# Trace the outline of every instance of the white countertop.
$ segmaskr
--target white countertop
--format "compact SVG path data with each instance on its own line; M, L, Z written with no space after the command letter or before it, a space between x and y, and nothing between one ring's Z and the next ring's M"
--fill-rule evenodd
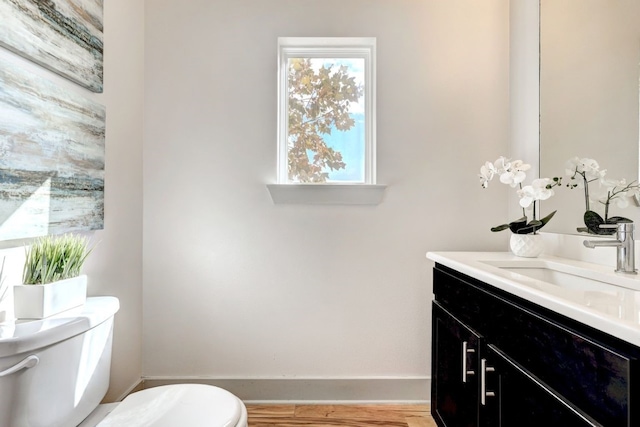
M640 347L640 275L628 275L614 272L611 267L591 263L544 255L537 258L523 258L517 257L508 252L428 252L426 258L480 280L488 284L614 336ZM542 280L538 280L501 268L500 264L539 267L546 265L573 274L579 275L594 281L592 285L584 288L564 288Z

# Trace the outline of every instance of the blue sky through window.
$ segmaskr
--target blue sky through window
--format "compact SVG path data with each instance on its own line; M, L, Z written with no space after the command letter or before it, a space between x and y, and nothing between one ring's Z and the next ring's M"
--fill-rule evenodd
M323 134L322 136L329 147L341 153L346 167L337 171L325 170L329 175L328 181L364 182L365 178L365 129L364 96L359 99L359 102L350 104L350 113L356 125L347 131L340 131L332 127L331 135ZM365 76L365 60L361 58L311 58L312 67L319 69L323 66L327 67L332 66L336 69L343 65L349 69L349 76L353 76L358 84L364 86Z

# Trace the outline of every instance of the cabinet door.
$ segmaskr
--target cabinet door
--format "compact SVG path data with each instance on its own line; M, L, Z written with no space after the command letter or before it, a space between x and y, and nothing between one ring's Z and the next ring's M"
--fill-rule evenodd
M598 423L610 427L640 426L640 405L638 401L640 374L640 348L588 327L566 317L503 292L492 286L439 265L434 271L434 290L438 303L462 322L470 326L523 370L530 374Z
M487 345L486 358L480 360L480 389L481 413L485 427L552 427L556 426L569 427L602 426L580 412L540 381L513 362L493 345Z
M440 427L479 427L479 400L478 363L480 355L481 340L479 335L458 320L438 304L434 303L433 308L432 391L432 414Z

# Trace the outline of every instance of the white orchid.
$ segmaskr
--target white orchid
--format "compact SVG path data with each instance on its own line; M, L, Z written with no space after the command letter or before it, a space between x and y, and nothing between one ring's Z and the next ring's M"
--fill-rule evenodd
M526 187L522 185L526 178L526 172L532 167L521 160L511 160L502 156L497 159L494 163L488 162L481 166L479 175L481 186L486 189L489 183L497 174L501 183L509 185L513 188L518 187L518 194L520 197L520 205L523 209L523 218L513 222L494 227L490 230L495 231L501 231L509 228L513 233L522 234L535 233L547 223L554 215L555 211L541 220L536 220L535 203L538 200L546 200L554 194L552 188L560 184L560 178L555 178L551 179L547 178L533 180L532 184ZM533 220L528 223L525 208L530 208L533 203Z
M606 174L606 170L600 170L600 166L596 160L588 158L581 158L575 157L566 161L565 173L569 178L569 182L566 186L572 189L575 188L583 188L585 193L585 208L588 212L590 210L589 183L600 180L603 180Z
M598 234L612 234L613 230L601 229L599 225L628 221L625 217L609 217L609 208L612 202L619 208L624 208L628 206L631 198L638 194L639 188L637 182L627 183L625 179L619 180L605 178L606 170L602 169L595 159L575 157L567 161L565 171L571 181L566 185L570 188L583 188L585 197L585 213L584 217L586 228L582 227L578 228L579 231L587 231ZM591 202L599 203L604 205L604 218L591 209ZM590 184L597 181L597 187L590 192Z
M482 188L488 188L488 182L492 180L495 175L500 175L500 182L515 187L522 183L526 178L525 170L526 171L530 169L530 165L525 163L520 160L516 160L512 161L501 155L493 164L491 162L487 162L482 166L479 175Z
M505 168L501 171L500 176L500 182L509 185L514 188L523 182L526 178L525 170L530 169L530 165L524 163L520 160L515 160L515 161L505 164Z
M577 173L582 175L589 181L603 178L606 173L606 170L600 170L600 166L596 160L587 158L581 158L575 157L567 161L565 172L566 175L572 177Z
M553 182L550 178L542 178L533 180L532 184L524 187L517 192L520 197L519 203L522 208L529 208L536 200L546 200L554 195Z
M605 207L612 202L619 208L623 209L629 206L630 202L630 199L636 195L638 191L638 186L633 183L627 183L625 179L618 180L612 179L601 179L599 188L590 197L590 199L605 205Z
M496 168L491 162L487 162L481 167L479 177L480 177L481 185L484 189L488 187L488 182L491 181L496 173Z

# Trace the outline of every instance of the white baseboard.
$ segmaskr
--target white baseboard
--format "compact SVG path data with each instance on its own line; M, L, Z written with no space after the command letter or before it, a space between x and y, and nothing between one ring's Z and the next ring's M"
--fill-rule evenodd
M192 383L213 385L226 389L237 396L246 403L253 404L262 403L337 404L390 403L397 404L426 404L430 402L430 387L431 379L427 377L323 378L222 378L200 377L164 377L151 376L143 378L143 387L148 388L163 385L186 383Z
M144 381L145 380L141 379L132 385L123 393L114 401L116 402L120 402L131 393L141 390L144 388Z

